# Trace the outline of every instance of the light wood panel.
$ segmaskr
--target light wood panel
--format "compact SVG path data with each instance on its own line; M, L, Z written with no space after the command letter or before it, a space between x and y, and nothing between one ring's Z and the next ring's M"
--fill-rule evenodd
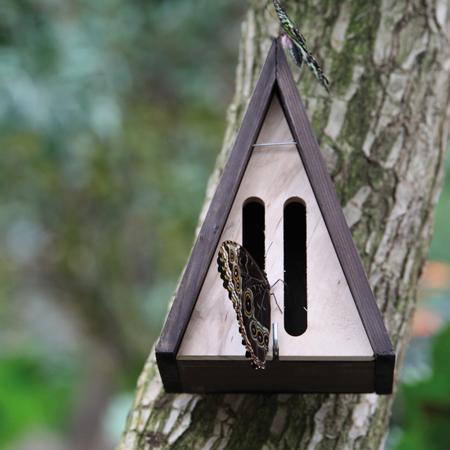
M253 151L219 242L228 239L242 242L242 205L247 198L258 197L264 201L266 212L266 270L270 284L283 277L283 208L285 201L291 197L300 197L307 205L307 249L308 327L306 332L298 337L293 337L284 332L283 317L273 299L271 304L272 320L278 322L280 353L280 359L317 360L359 360L364 361L373 359L373 351L367 337L312 189L295 145L272 147L256 147ZM178 359L243 359L245 350L241 343L234 311L220 280L216 265L217 249L209 268L177 356ZM292 135L277 97L275 95L256 143L293 141ZM283 308L283 284L279 283L273 288L279 304Z

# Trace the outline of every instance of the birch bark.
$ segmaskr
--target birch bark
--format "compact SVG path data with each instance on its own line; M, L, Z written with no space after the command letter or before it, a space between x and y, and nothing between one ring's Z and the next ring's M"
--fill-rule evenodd
M450 50L448 4L446 0L384 0L376 1L286 0L284 4L300 25L313 53L317 55L331 81L331 96L326 94L306 69L294 71L303 98L377 299L400 362L407 342L409 320L415 304L417 282L428 250L433 224L433 212L442 186L449 122L449 90ZM393 396L359 395L168 395L164 393L152 350L138 382L136 395L119 448L124 449L297 449L378 449L384 447ZM228 126L223 146L208 188L200 223L203 219L273 37L280 31L270 0L251 0L243 26L236 80L236 93L227 115Z

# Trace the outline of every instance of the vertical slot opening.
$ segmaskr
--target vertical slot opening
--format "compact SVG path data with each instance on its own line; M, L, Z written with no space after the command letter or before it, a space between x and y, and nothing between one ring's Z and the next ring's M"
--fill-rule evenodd
M261 269L265 271L265 210L263 201L257 198L250 198L245 201L243 208L243 219L242 230L243 234L242 238L243 246L252 256Z
M285 203L284 210L284 322L284 326L287 333L293 336L298 336L304 333L307 328L307 280L306 229L306 205L300 198L292 198Z

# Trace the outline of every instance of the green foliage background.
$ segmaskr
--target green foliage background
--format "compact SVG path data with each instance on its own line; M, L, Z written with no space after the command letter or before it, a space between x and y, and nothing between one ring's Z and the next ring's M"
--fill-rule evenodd
M442 328L435 336L427 338L413 337L406 355L405 364L401 372L401 382L394 407L391 432L387 447L399 450L445 450L449 449L450 409L450 280L447 280L447 288L433 292L428 293L420 299L418 307L425 308L437 314L442 318L443 324ZM430 251L429 258L443 263L450 267L450 246L448 242L450 235L450 148L449 148L445 183L436 213L435 231Z
M160 328L171 293L188 254L207 182L224 133L226 108L232 97L240 24L245 4L237 0L130 1L116 0L4 0L0 17L0 146L2 150L0 169L0 251L5 257L0 260L0 447L10 445L35 428L51 429L70 438L87 378L105 375L91 372L92 362L106 354L113 363L114 392L131 392L138 374Z
M154 1L93 0L3 0L0 17L0 247L0 427L0 448L25 448L23 441L31 436L35 444L43 432L59 438L61 443L74 439L76 418L84 413L80 402L87 393L83 386L96 378L109 377L112 387L105 405L105 442L113 442L120 431L138 373L160 328L169 298L189 251L206 184L223 137L226 108L232 97L240 24L246 4L238 0L176 0ZM448 422L449 384L448 365L448 329L436 338L433 349L433 375L415 384L406 384L401 390L401 402L394 424L405 431L397 441L400 449L423 449L423 443L433 441L437 450ZM430 255L450 263L450 246L446 245L450 226L450 185L448 181L437 216L436 235ZM113 365L110 372L97 371L95 361ZM433 407L423 409L423 403L437 405L436 421Z
M414 383L406 383L401 386L400 400L403 404L402 409L404 416L403 420L406 425L406 431L400 439L397 450L427 449L432 450L443 450L448 449L449 441L450 409L450 327L447 327L433 339L431 356L432 372L421 380Z

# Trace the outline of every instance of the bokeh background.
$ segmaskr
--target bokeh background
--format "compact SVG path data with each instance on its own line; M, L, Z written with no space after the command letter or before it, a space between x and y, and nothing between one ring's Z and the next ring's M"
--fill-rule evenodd
M0 449L111 449L119 438L138 375L160 329L171 293L189 252L208 177L222 143L227 107L233 94L240 27L246 5L242 0L21 0L2 0L0 19L0 310ZM412 340L401 375L401 384L395 406L387 448L399 450L447 450L450 408L450 167L447 163L447 180L437 213L435 235L421 283L419 301L412 328Z

